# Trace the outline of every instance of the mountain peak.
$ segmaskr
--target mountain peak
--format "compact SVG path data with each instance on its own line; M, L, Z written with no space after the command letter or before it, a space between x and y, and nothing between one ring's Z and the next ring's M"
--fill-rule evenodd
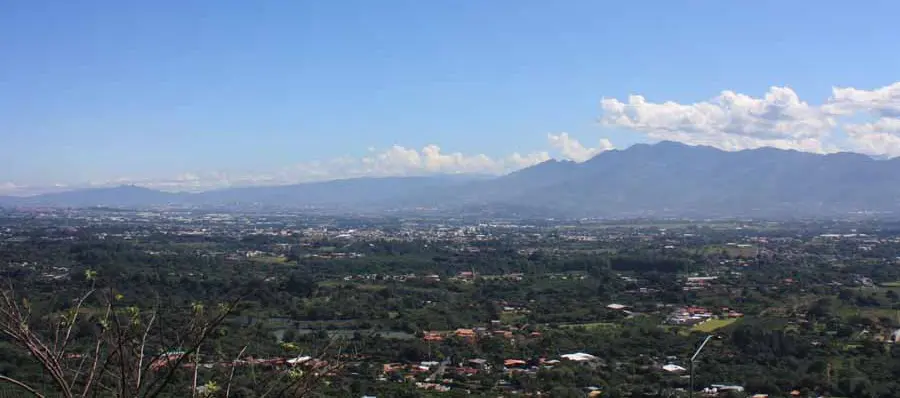
M696 149L722 151L711 146L699 145L692 145L681 142L668 140L664 140L654 143L638 143L617 152L642 152L646 151L663 152L667 152L687 150ZM602 153L597 156L604 154Z
M697 147L697 145L690 145L682 142L667 140L662 140L652 145L660 148L680 148L693 147Z

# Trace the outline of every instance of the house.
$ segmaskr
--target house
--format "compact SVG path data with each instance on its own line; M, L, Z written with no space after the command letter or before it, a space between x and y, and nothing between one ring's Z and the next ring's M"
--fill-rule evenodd
M420 366L425 368L428 369L439 365L439 362L433 361L424 361L420 363Z
M668 323L683 325L693 325L704 321L713 317L712 311L702 307L690 306L676 309L668 318Z
M464 272L459 272L457 276L458 279L467 280L473 280L475 277L475 273L471 271L462 271Z
M423 336L423 340L429 342L439 342L444 340L443 336L441 334L434 332L425 332Z
M457 375L466 376L473 376L478 374L479 370L475 368L467 367L459 367L461 368L456 368L455 371Z
M401 368L403 368L402 364L394 363L387 363L382 365L382 372L386 374L389 373L396 372L403 369Z
M488 370L490 369L490 365L486 359L477 358L473 359L469 359L466 363L474 368L482 370Z
M703 389L703 393L709 395L717 395L722 393L735 392L744 392L744 388L742 386L732 385L718 384L714 384L709 387Z
M450 390L450 387L435 383L428 383L418 382L415 384L419 389L431 390L439 392L446 392Z
M476 336L476 332L472 329L465 329L461 328L454 331L454 335L465 339L474 339Z
M578 352L580 353L566 354L560 356L564 359L577 362L581 362L597 360L598 358L590 354L584 353Z
M678 365L671 364L667 364L662 367L662 369L668 372L675 373L680 373L686 371L687 369Z

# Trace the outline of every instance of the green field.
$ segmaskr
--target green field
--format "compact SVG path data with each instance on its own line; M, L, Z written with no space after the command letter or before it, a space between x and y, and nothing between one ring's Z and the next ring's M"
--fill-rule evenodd
M252 257L248 259L252 262L271 264L281 264L287 262L287 258L282 256L258 256L256 257Z
M898 314L896 310L889 308L860 308L847 306L845 307L840 307L837 312L837 314L845 318L854 317L856 316L873 319L884 318L896 318Z
M523 323L527 320L527 316L523 314L507 313L501 313L499 319L503 324L510 325Z
M740 318L729 318L727 319L712 319L705 322L701 324L696 325L691 328L692 331L711 332L727 326L732 324Z
M890 282L882 283L881 285L882 287L895 288L900 288L900 281L892 281L894 282Z

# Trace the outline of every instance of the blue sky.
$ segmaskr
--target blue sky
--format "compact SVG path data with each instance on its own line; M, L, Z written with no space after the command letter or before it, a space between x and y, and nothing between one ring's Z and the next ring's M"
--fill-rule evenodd
M455 171L503 172L551 157L581 160L604 149L666 139L738 149L767 145L816 151L851 150L886 156L900 155L900 128L894 129L894 103L900 103L900 53L896 51L900 2L794 1L642 1L620 2L592 1L475 0L195 1L10 1L4 2L0 20L0 187L14 194L57 185L69 187L129 182L172 189L195 189L255 183L283 183L350 176ZM722 105L722 91L735 92L738 112ZM837 99L832 87L856 88ZM765 99L770 87L789 88ZM715 109L691 106L701 101L712 102ZM642 95L645 102L629 102L629 95ZM832 104L841 111L822 111Z

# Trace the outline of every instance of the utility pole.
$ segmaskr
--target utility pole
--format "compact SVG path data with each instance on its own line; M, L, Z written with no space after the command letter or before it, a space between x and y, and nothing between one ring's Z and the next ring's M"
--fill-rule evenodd
M691 356L689 364L690 372L690 385L689 396L692 398L694 397L694 373L695 363L697 358L707 343L712 339L716 337L715 335L708 335L703 341L692 357Z

